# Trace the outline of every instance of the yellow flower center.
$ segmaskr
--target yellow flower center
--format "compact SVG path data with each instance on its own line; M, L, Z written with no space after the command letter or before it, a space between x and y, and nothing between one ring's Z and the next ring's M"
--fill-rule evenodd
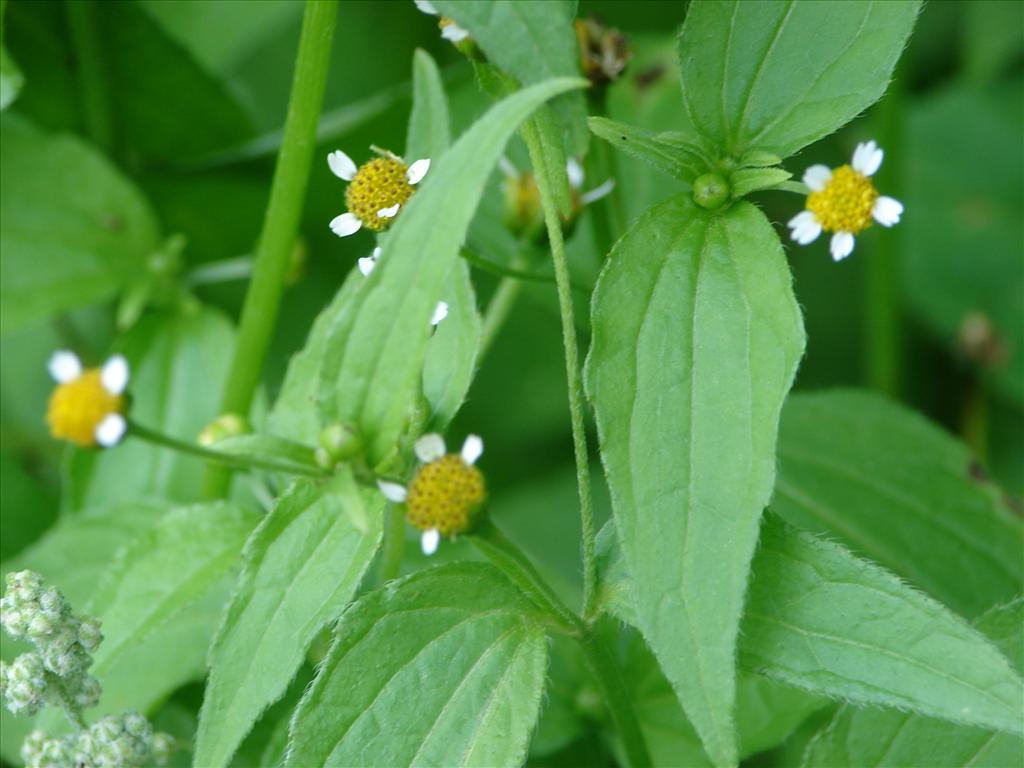
M451 536L465 531L469 528L474 514L486 498L485 484L482 473L474 466L467 465L459 454L449 454L420 468L409 485L406 500L408 523L422 530L436 529L444 536Z
M58 439L62 439L87 447L96 446L95 432L98 425L108 415L121 412L124 401L123 396L111 394L102 384L100 369L89 369L76 378L58 386L49 399L46 419L52 436Z
M857 234L872 223L872 212L878 193L871 180L848 165L844 165L834 171L831 178L823 190L811 193L807 199L806 208L814 214L819 224L827 231L835 232L839 231Z
M378 157L361 166L349 184L346 191L346 203L348 210L356 215L366 228L376 231L385 230L394 218L378 217L378 211L390 208L397 204L404 205L414 192L414 187L408 183L406 176L408 168L402 161L389 157Z

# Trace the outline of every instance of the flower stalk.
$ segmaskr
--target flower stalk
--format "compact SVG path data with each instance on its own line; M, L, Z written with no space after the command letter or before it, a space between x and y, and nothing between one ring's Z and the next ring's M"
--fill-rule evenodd
M233 357L223 398L222 412L248 414L275 326L293 246L297 234L316 143L316 128L322 105L338 5L337 0L307 0L304 15L289 105L281 148L276 164L268 206L254 261L253 274L243 308ZM206 495L210 498L222 497L228 489L230 475L224 467L210 469L205 482Z

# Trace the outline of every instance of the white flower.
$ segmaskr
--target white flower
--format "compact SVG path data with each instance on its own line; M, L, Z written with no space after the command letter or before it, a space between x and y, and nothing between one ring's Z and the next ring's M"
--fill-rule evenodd
M127 422L123 414L124 400L123 396L129 380L130 372L126 359L120 355L113 356L99 369L84 370L79 359L70 351L58 351L51 356L47 368L58 385L49 401L47 419L52 436L86 446L112 447L121 440L127 429Z
M421 531L421 547L424 554L431 555L436 551L442 536L452 537L470 529L475 512L485 499L483 476L474 465L483 453L483 441L478 435L468 435L459 454L448 454L443 437L435 432L420 437L414 445L414 451L420 463L408 486L386 480L378 480L378 486L385 497L394 503L407 505L407 520Z
M834 170L822 165L811 166L805 172L803 181L811 191L807 199L806 210L796 215L788 222L792 239L799 244L806 245L816 240L822 231L834 232L829 248L834 261L841 261L854 251L855 236L874 221L888 228L899 222L904 206L893 198L879 195L871 178L881 166L884 154L874 141L857 144L851 165L844 165Z
M455 44L469 37L469 32L459 26L451 19L447 17L441 17L440 24L442 30L441 37ZM441 15L431 1L427 0L414 0L416 7L422 12L428 15L435 16Z
M419 159L408 165L400 158L388 152L378 150L379 155L358 168L352 159L341 150L335 150L328 155L327 161L330 171L339 178L350 183L346 195L348 211L333 218L328 226L338 237L346 237L365 227L374 231L386 229L415 191L414 187L422 181L430 167L430 159Z

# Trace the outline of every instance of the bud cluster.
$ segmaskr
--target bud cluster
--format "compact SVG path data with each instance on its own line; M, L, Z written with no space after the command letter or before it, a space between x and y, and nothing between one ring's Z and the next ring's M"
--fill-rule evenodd
M39 575L30 571L7 574L7 592L0 601L0 624L13 637L31 642L36 650L21 654L10 665L0 662L0 688L7 707L14 714L31 716L47 703L62 706L76 725L77 733L56 739L37 729L23 743L22 756L28 768L91 768L159 765L165 763L174 743L167 734L155 734L146 718L131 711L105 717L87 728L82 724L81 711L97 704L101 693L100 682L86 672L93 661L92 655L102 640L99 622L94 618L76 616L63 596L56 589L46 586Z

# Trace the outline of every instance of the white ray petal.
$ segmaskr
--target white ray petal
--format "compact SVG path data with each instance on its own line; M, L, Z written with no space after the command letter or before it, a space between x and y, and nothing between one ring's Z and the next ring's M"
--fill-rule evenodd
M361 228L361 222L357 216L351 212L347 212L332 219L329 226L333 233L340 237L345 237L353 234Z
M566 167L568 179L570 186L575 189L580 189L584 183L585 177L584 169L578 161L574 158L569 158Z
M431 320L431 325L436 326L448 316L449 307L447 303L443 301L439 301L435 307Z
M872 176L879 168L882 162L884 154L874 141L870 141L865 143L859 143L855 151L851 165L857 171L866 176Z
M370 257L362 257L357 260L357 265L360 272L365 276L369 276L375 267L381 253L381 247L377 246L373 251Z
M499 159L498 164L499 168L506 177L513 179L517 179L519 175L519 171L513 163L503 154Z
M351 181L355 176L357 172L357 167L353 160L345 153L340 150L335 150L328 155L328 164L331 171L338 177L346 181Z
M450 23L443 28L441 34L442 38L448 40L453 43L457 43L469 37L469 32L454 23Z
M437 551L440 540L440 532L436 529L430 529L423 532L421 536L421 548L424 555L429 556L433 555Z
M446 453L446 446L443 437L437 433L428 433L419 438L414 445L414 452L421 463L427 464L442 458Z
M585 193L580 198L582 205L588 205L606 196L611 193L615 186L615 179L607 179L604 183Z
M836 232L831 239L830 250L834 261L838 262L844 259L853 252L855 243L854 236L848 232Z
M803 181L811 190L815 192L823 190L831 178L832 174L831 169L824 165L818 164L809 167L805 172L803 177Z
M400 208L400 204L396 203L396 204L390 207L382 209L377 212L377 216L380 218L392 218L396 216Z
M106 361L101 370L101 382L106 390L113 395L120 395L126 388L129 378L129 367L127 361L123 355L115 355Z
M468 465L472 466L479 458L482 454L484 449L483 441L481 437L472 433L466 437L460 453L463 461Z
M72 352L65 350L61 350L53 353L48 362L48 370L52 378L59 383L66 383L77 378L82 374L82 366L78 357Z
M803 211L795 216L788 222L787 226L791 228L791 238L800 245L806 245L814 241L821 234L822 228L816 219L813 213L809 211Z
M95 430L95 437L98 444L103 447L111 447L117 444L125 434L127 427L126 419L120 413L111 413L106 416L100 421Z
M897 200L891 197L885 196L879 196L873 207L872 214L875 220L883 226L890 227L899 222L904 209L903 205Z
M440 15L433 3L428 0L414 0L416 7L422 12L429 15L435 16Z
M431 163L430 159L419 159L412 163L408 168L406 174L407 181L411 185L416 185L424 178L428 171Z
M407 494L407 489L403 485L396 483L381 480L377 480L378 487L386 499L394 503L402 503L406 500Z

